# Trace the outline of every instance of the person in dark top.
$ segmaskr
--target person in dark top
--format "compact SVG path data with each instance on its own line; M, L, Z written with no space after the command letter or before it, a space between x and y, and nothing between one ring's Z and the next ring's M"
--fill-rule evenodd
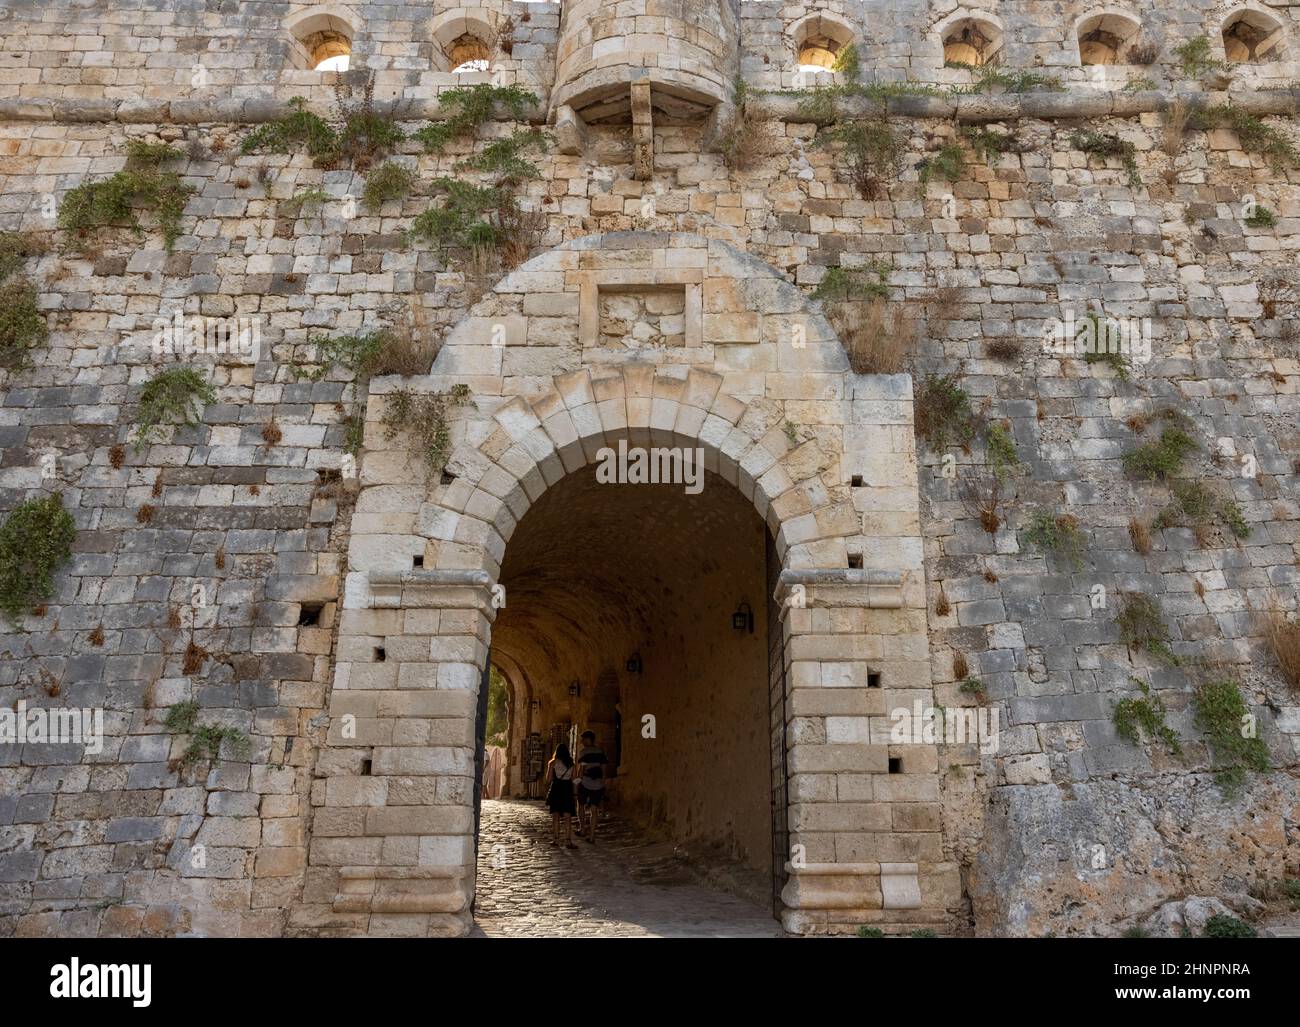
M556 748L552 759L547 766L546 778L549 783L547 803L553 817L553 839L550 845L557 846L561 844L561 822L564 827L564 842L567 848L577 848L572 839L572 818L576 813L574 784L577 771L567 745L560 743Z
M608 761L602 749L597 746L595 733L589 730L581 735L579 751L577 756L579 817L579 835L594 845L599 808L605 797L605 767Z

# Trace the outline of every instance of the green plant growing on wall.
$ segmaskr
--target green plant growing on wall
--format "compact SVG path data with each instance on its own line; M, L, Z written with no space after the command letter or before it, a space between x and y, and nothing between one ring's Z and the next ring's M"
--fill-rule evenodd
M887 299L889 295L888 277L892 270L890 265L879 263L867 267L857 268L838 266L828 268L812 295L813 299L831 303L867 300L878 298Z
M474 155L458 163L457 170L491 174L490 185L443 176L431 183L437 202L415 218L407 233L408 243L423 242L431 244L442 261L454 252L467 255L473 272L482 275L488 271L517 265L525 260L541 226L542 216L523 210L514 192L521 181L539 176L540 169L524 155L530 151L546 152L552 141L545 132L529 129L490 143ZM506 105L518 119L537 97L518 88L481 85L442 93L439 102L452 112L446 121L426 126L416 134L431 152L439 152L454 139L473 134L499 103Z
M13 370L27 366L32 350L44 344L48 337L48 325L39 308L36 286L24 276L16 276L0 284L0 368Z
M431 207L416 217L408 231L408 239L429 242L443 259L449 249L461 249L481 257L495 250L503 242L504 226L509 220L508 208L516 206L514 198L507 190L494 186L481 186L442 176L431 183L432 190L445 198L441 205Z
M924 186L934 179L941 179L952 184L960 179L964 170L964 154L959 143L950 141L944 144L935 155L921 162L918 166L920 184Z
M1204 937L1215 938L1254 938L1258 936L1255 929L1238 918L1224 914L1216 914L1207 919L1204 932Z
M28 500L13 510L0 528L0 610L14 623L54 594L53 578L56 571L71 558L76 529L72 516L64 508L61 494L51 494Z
M365 387L371 378L391 375L414 376L428 373L436 354L435 348L428 342L420 317L415 313L393 324L364 334L352 334L328 338L314 338L310 340L315 348L314 369L300 363L294 366L295 377L312 381L321 381L333 367L338 366L352 373L359 387Z
M160 371L145 382L140 397L137 418L137 430L133 439L133 448L137 453L153 440L157 428L165 424L195 425L199 423L201 407L217 402L217 394L211 383L198 371L189 367L175 366Z
M1143 593L1122 593L1120 610L1116 618L1121 640L1128 646L1143 649L1167 665L1177 665L1180 661L1169 645L1170 633L1157 600Z
M1219 519L1236 538L1247 538L1252 532L1239 505L1232 498L1225 497L1200 481L1192 480L1179 480L1171 485L1174 501L1157 516L1153 526L1158 528L1179 527L1191 527L1200 543L1205 543L1209 527Z
M1277 217L1270 209L1261 204L1256 204L1251 213L1243 220L1247 227L1259 229L1270 229L1277 226Z
M153 211L163 235L165 248L170 251L181 234L180 220L189 197L194 191L176 172L163 170L164 165L184 158L184 152L163 144L147 144L133 139L128 145L126 167L106 180L84 184L69 191L58 208L58 225L70 235L70 245L78 247L96 228L129 228L138 238L145 233L136 210L145 209Z
M853 42L841 48L832 65L832 71L843 76L850 82L855 82L859 79L861 72L861 63L858 48Z
M1288 902L1292 911L1300 911L1300 879L1288 878L1281 881L1281 891L1283 896Z
M1117 329L1113 330L1115 322L1102 319L1097 313L1089 312L1082 316L1091 324L1092 347L1084 351L1083 358L1086 364L1102 364L1111 368L1119 380L1125 382L1131 381L1131 364L1121 348Z
M359 412L354 411L341 420L344 427L344 440L343 447L346 452L354 456L360 455L364 440L364 416Z
M1141 480L1165 480L1181 469L1186 456L1199 448L1198 444L1181 426L1171 425L1163 429L1158 440L1140 446L1123 456L1123 465L1127 474Z
M1274 171L1283 172L1300 164L1300 148L1283 132L1242 108L1227 103L1190 110L1187 126L1197 130L1228 129L1236 135L1243 149L1261 156Z
M1115 158L1119 160L1127 173L1129 186L1140 189L1142 182L1138 169L1135 145L1130 141L1121 139L1116 135L1087 130L1074 132L1071 137L1071 145L1076 149L1092 157L1097 157L1102 159Z
M341 82L335 87L339 112L336 131L338 143L338 158L348 162L355 170L364 171L377 161L383 160L406 136L398 123L400 103L392 104L386 109L379 108L374 101L375 78L373 74L367 74L362 82L359 97L354 93L347 96Z
M885 181L896 177L902 165L905 144L901 134L892 127L888 120L882 118L874 121L853 121L832 126L819 135L819 142L839 144L844 166L839 170L845 181L855 186L863 199L879 199L885 192Z
M1047 511L1037 511L1025 532L1026 541L1042 552L1069 566L1075 571L1082 570L1084 565L1085 540L1076 517L1068 514L1057 515Z
M934 451L939 452L955 445L968 449L978 433L977 417L971 408L969 395L957 382L955 376L928 374L921 384L917 394L915 421L915 434L924 438Z
M552 141L546 133L535 129L514 132L511 136L486 144L476 155L459 163L456 169L492 173L498 176L498 186L506 182L515 183L526 179L537 178L541 173L537 165L522 156L531 149L547 153Z
M1166 723L1167 710L1162 699L1151 692L1147 683L1131 678L1141 692L1141 698L1127 697L1116 702L1112 717L1114 726L1119 737L1136 746L1140 744L1143 731L1152 740L1158 739L1173 756L1181 757L1184 753L1176 732Z
M1251 523L1245 518L1245 514L1235 499L1225 499L1219 507L1219 513L1227 527L1235 538L1250 538L1252 533Z
M200 708L198 702L191 700L187 700L175 704L169 708L164 718L164 726L178 733L189 734L195 725Z
M1125 382L1131 381L1131 365L1123 352L1116 350L1096 350L1085 352L1083 358L1086 364L1102 364L1111 368L1114 372L1118 380Z
M800 118L822 127L834 125L839 121L840 115L838 100L843 94L842 90L836 87L819 87L805 93L797 105L796 112Z
M1201 34L1173 48L1173 52L1185 77L1191 79L1196 79L1212 71L1224 71L1228 65L1212 56L1211 43L1207 35Z
M987 459L990 468L999 479L1004 479L1018 472L1022 466L1010 430L1002 423L993 423L988 426L985 432L985 442Z
M978 679L966 679L960 683L958 690L961 694L969 696L980 702L987 701L987 691L982 681Z
M336 88L338 110L335 124L309 110L305 98L297 96L290 99L288 112L259 126L246 136L241 145L241 153L269 152L288 153L303 149L318 167L331 168L342 162L350 163L355 170L364 171L372 164L388 155L406 136L398 123L398 104L382 110L374 102L374 75L367 75L362 83L358 99L346 94L342 85Z
M1257 734L1255 718L1245 700L1236 681L1230 679L1202 684L1194 694L1195 725L1203 732L1212 754L1217 781L1225 795L1235 795L1245 782L1247 769L1266 774L1271 768L1268 748Z
M189 744L178 761L181 767L188 768L204 760L215 760L219 758L223 744L227 746L228 753L235 759L247 759L250 749L249 737L242 731L233 727L198 723L199 705L193 701L184 701L170 707L164 719L164 726L175 733L190 736Z
M315 338L311 340L316 350L315 368L309 368L304 364L295 365L294 376L316 382L322 380L334 366L340 366L351 372L359 379L367 380L375 374L383 358L383 353L388 339L387 330L381 330L359 335L355 334L333 337Z
M304 212L309 208L318 208L331 200L330 195L320 188L309 188L298 193L283 202L283 210L287 213L295 215Z
M11 275L20 270L27 259L43 254L47 248L32 232L0 231L0 282L7 280Z
M947 61L944 67L970 71L974 80L968 85L953 85L949 91L956 95L969 95L1000 91L1017 94L1038 91L1065 92L1065 87L1058 76L1044 74L1024 69L1004 69L994 64L975 66L963 62Z
M454 140L474 134L478 128L492 117L498 104L507 109L516 120L522 120L530 107L539 103L537 95L517 86L498 86L487 83L443 91L438 95L440 110L445 116L444 120L425 125L415 133L415 138L421 142L429 152L441 152Z
M405 165L390 160L379 165L367 175L361 198L362 205L368 209L376 209L386 202L406 198L417 178L413 170Z
M31 350L43 345L48 337L48 325L40 310L36 286L27 276L18 273L26 259L44 253L44 246L32 233L3 231L0 235L0 368L16 369L28 366Z
M383 420L387 437L392 440L405 432L415 440L417 454L425 465L429 476L441 472L449 456L451 433L448 418L451 410L468 402L471 394L468 385L457 384L446 393L420 394L404 389L389 395Z
M968 143L977 159L986 163L1009 152L1023 152L1024 144L1012 133L999 131L983 126L964 125L960 130L961 135Z
M766 148L768 133L752 106L752 91L742 76L737 76L734 83L733 100L735 115L731 123L718 141L718 149L724 161L731 170L748 169Z
M287 114L258 126L243 139L240 152L247 154L263 151L290 153L302 147L313 160L324 163L331 163L338 158L339 146L338 133L326 120L308 110L306 98L295 96L289 100Z
M1124 86L1121 91L1125 93L1133 93L1157 90L1158 84L1152 78L1145 76L1140 76L1129 80Z

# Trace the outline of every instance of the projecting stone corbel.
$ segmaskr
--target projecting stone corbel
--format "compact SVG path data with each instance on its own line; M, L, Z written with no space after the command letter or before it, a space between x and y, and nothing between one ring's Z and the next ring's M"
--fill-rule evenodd
M367 866L339 868L339 891L332 902L335 913L404 914L459 913L469 909L468 887L464 884L465 868L457 866L400 867Z
M902 573L897 571L846 569L817 569L785 570L781 574L773 597L782 608L829 607L861 607L883 609L900 609L904 605Z
M567 105L562 105L556 111L554 130L558 152L565 155L577 156L586 152L587 132L586 124L573 108Z
M714 106L705 123L702 142L703 149L707 152L718 152L721 143L731 132L739 115L739 109L735 104L724 102Z
M369 590L373 608L431 609L435 608L478 609L492 616L495 611L492 580L486 572L469 570L419 570L403 572L376 571L368 575Z
M631 104L633 123L634 169L633 178L640 181L647 181L652 178L654 169L654 140L650 82L647 77L631 83Z

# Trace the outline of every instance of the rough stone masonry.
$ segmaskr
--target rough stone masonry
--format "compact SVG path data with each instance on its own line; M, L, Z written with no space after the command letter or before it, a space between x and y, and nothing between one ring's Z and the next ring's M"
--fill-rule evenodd
M1300 870L1297 673L1269 638L1294 639L1300 564L1300 165L1300 8L1286 2L995 0L621 0L339 3L11 0L0 9L0 231L28 234L9 279L30 281L45 338L0 370L0 513L57 494L76 532L46 596L0 626L0 707L103 711L103 745L0 740L0 936L466 935L473 927L479 693L490 658L510 682L508 787L524 795L527 740L543 726L592 722L626 744L616 798L627 816L775 882L781 923L790 933L1117 934L1196 897L1254 919ZM314 112L328 123L368 90L378 121L403 129L388 157L411 173L407 188L361 203L378 165L311 154L306 134L247 148L248 137ZM475 155L535 128L547 133L471 245L435 245L420 231L458 183L487 184ZM699 501L592 486L599 450L621 444L701 449L709 479ZM402 334L429 348L426 366L370 376L322 357L322 340ZM142 397L160 371L192 367L215 392L140 437ZM235 322L258 343L160 352L151 342L178 312L202 325ZM120 173L141 231L116 207L88 231L69 230L69 195ZM1065 323L1131 328L1136 361L1043 345ZM416 135L455 116L457 88L520 93L438 147ZM130 144L169 144L183 194L168 246L157 183ZM431 473L401 411L438 409L442 464ZM1188 444L1161 473L1137 474L1132 454L1177 428ZM648 542L650 577L629 581L618 561L634 527ZM996 746L945 730L965 710L998 725ZM632 731L648 702L672 726L659 749ZM907 350L888 374L861 362L892 339ZM719 805L699 782L707 771L738 797ZM690 763L701 746L719 754L711 772Z

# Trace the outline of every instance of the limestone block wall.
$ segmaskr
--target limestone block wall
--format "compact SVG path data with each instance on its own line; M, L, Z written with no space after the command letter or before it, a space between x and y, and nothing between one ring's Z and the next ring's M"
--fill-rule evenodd
M464 3L403 0L393 3L287 3L276 0L242 0L229 11L198 3L154 5L130 1L90 7L73 3L15 3L0 11L0 39L7 53L0 70L6 98L88 102L104 100L133 103L185 100L196 104L300 95L323 104L332 101L338 73L313 71L312 55L301 43L326 25L350 41L351 68L372 71L376 98L430 99L444 88L478 82L521 83L544 96L551 83L560 4L480 0ZM451 43L467 33L479 38L491 52L489 71L452 75Z
M374 382L357 522L341 482L345 375L295 379L311 331L360 331L391 322L417 297L444 348L428 390L467 383L476 397L455 442L510 447L559 411L617 370L653 361L666 384L631 393L650 428L657 388L717 376L705 413L721 394L753 411L745 429L781 447L786 419L806 432L799 481L778 511L788 569L903 572L903 609L872 608L867 584L804 583L812 608L786 607L789 632L825 636L790 664L805 691L792 794L823 804L887 801L889 810L824 809L806 821L811 897L885 903L883 879L911 876L951 929L1028 934L1107 932L1175 897L1213 893L1249 908L1247 893L1296 870L1297 700L1264 647L1253 611L1272 600L1296 610L1300 361L1287 333L1296 301L1263 295L1267 275L1295 283L1300 197L1297 169L1273 170L1229 131L1191 132L1173 157L1164 151L1161 108L1069 67L1071 17L1046 4L997 5L1008 32L1005 63L1063 74L1070 93L974 98L966 110L1017 136L1019 150L983 163L967 151L960 180L920 185L916 166L955 132L950 110L897 116L909 139L904 168L879 200L861 198L790 102L766 99L768 153L735 173L704 147L698 126L656 125L654 177L636 181L625 130L592 126L584 153L548 155L523 201L546 215L534 260L472 304L460 274L399 238L425 196L348 220L342 212L360 177L312 168L305 156L234 157L252 97L303 93L289 57L271 59L285 5L245 3L235 24L213 12L9 5L1 27L0 228L49 231L47 197L120 169L126 138L225 141L221 153L183 166L194 187L174 253L123 233L83 256L55 251L27 262L52 334L31 369L0 372L0 511L56 487L78 522L77 552L43 613L3 629L0 701L105 706L110 746L97 756L0 747L0 930L15 934L382 932L461 930L470 889L466 803L474 666L491 639L490 593L504 550L476 515L453 523L431 507L470 513L469 475L489 470L462 448L437 505L403 476L410 457L379 428L390 383ZM265 359L210 368L220 398L196 425L132 453L133 409L153 356L128 345L166 308L215 318L260 315ZM946 472L986 466L985 450L933 452L914 441L912 391L928 371L955 373L988 417L1007 423L1025 470L996 532L985 531ZM1171 503L1168 486L1127 480L1121 459L1143 436L1130 425L1172 407L1189 415L1200 448L1183 473L1231 494L1252 529L1248 538L1157 529L1149 553L1135 551L1128 527ZM831 268L881 261L919 339L913 379L855 377L807 294ZM1259 723L1274 768L1224 799L1191 709L1203 673L1235 677ZM889 711L929 697L948 709L975 707L952 671L959 652L1001 716L1001 748L891 746ZM1150 321L1152 357L1122 381L1111 368L1040 352L1044 323L1083 310ZM600 296L613 284L681 290L684 346L638 353L600 345ZM248 733L249 756L225 752L199 779L168 766L183 743L159 724L164 710L190 697L210 720ZM1185 667L1165 668L1121 643L1113 604L1093 606L1097 588L1156 596ZM1162 698L1186 751L1181 761L1115 734L1114 703L1137 694L1136 677ZM763 58L790 60L782 32L813 8L742 3L744 73L775 88ZM1163 32L1165 55L1141 73L1171 85L1170 45L1215 28L1229 8L1210 4L1134 9ZM1049 561L1023 533L1041 510L1075 515L1085 540L1082 570ZM212 73L233 106L196 107L176 88L206 28ZM1134 143L1138 187L1120 164L1073 148L1078 118ZM1286 65L1248 67L1210 101L1265 102L1253 87ZM902 676L897 693L837 687L844 666ZM625 232L676 237L614 253L586 237ZM282 202L312 186L337 198L318 213L288 214ZM1293 94L1272 93L1268 123L1295 138ZM461 581L403 580L417 554L433 569L482 573ZM559 29L558 12L529 3L538 47ZM424 178L450 171L462 153L439 159L407 150ZM1277 214L1273 226L1245 224L1248 196ZM918 30L915 58L939 76L934 45ZM350 712L374 734L345 739L335 722ZM424 77L445 72L393 67L409 90ZM854 883L837 888L825 867L848 863ZM426 868L404 878L357 871L382 866ZM396 606L370 604L370 577L380 582ZM391 640L394 661L375 669L376 640ZM787 333L799 317L812 329L802 350ZM918 28L953 12L916 6ZM904 75L909 65L881 50L874 59ZM614 268L636 272L630 284L598 280ZM185 673L190 640L210 655ZM832 13L874 31L848 4Z
M753 0L740 5L742 69L747 81L772 89L806 88L835 81L833 75L798 74L798 46L815 18L827 23L812 25L812 31L851 41L857 46L868 80L967 83L973 78L969 71L944 68L943 42L955 28L974 21L999 41L1000 63L1005 69L1025 69L1056 75L1069 84L1117 89L1131 79L1150 76L1160 83L1185 79L1175 48L1198 35L1207 35L1214 59L1226 60L1222 29L1245 12L1263 24L1280 24L1289 43L1277 52L1277 59L1232 64L1231 70L1239 83L1285 85L1295 79L1299 56L1294 41L1298 20L1294 6L1227 2L1099 4L1081 0L1053 5L1034 0L986 0L929 2L925 0L829 0L813 3L787 3L780 0ZM1126 40L1119 64L1081 67L1079 36L1093 31L1093 20L1108 16L1126 25L1117 34ZM1153 63L1126 63L1130 43L1134 40L1155 45ZM1108 29L1117 28L1117 22L1105 22Z

